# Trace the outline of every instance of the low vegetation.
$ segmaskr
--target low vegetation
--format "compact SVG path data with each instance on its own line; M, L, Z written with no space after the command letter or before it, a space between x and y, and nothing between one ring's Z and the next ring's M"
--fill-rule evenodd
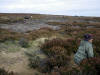
M14 72L10 72L5 70L6 69L0 68L0 75L15 75Z
M10 30L0 28L0 42L3 42L7 40L18 40L22 35L20 33L14 32Z
M68 19L68 21L60 22L52 21L54 22L49 22L49 19L48 21L46 24L51 25L59 25L61 28L58 30L53 30L52 28L46 27L41 28L36 30L28 31L25 34L16 32L6 29L0 28L0 52L2 51L13 52L18 51L22 49L26 49L28 50L24 53L28 56L29 60L29 66L32 68L37 70L45 75L99 75L100 65L100 18L94 17L96 18L90 17L92 18L86 17L79 17L77 16L72 18L69 16L67 17L63 16L60 18L67 19ZM74 55L75 54L77 50L81 40L84 34L85 34L88 33L92 34L94 38L93 43L93 45L95 57L83 60L81 64L78 66L73 67L73 64L75 64L70 62L73 60L72 55ZM13 23L22 22L25 20L22 18L18 18L18 17L16 18L11 20L7 18L0 18L0 23L6 24ZM41 15L35 15L30 19L33 20L48 19L48 16L44 15L40 16ZM0 69L0 75L14 75L14 73L12 72L5 71L4 69ZM36 40L40 38L46 38L48 39L44 39ZM57 19L57 17L53 17L56 19ZM24 15L23 17L25 17ZM53 37L54 36L56 37Z

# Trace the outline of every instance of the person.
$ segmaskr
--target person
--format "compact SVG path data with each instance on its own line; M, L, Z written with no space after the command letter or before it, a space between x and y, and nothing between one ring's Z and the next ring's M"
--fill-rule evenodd
M78 48L78 49L74 56L74 61L78 66L80 64L83 59L85 59L89 58L94 57L93 49L92 45L93 37L91 34L86 34L85 33L84 38L85 39L81 40L80 45Z

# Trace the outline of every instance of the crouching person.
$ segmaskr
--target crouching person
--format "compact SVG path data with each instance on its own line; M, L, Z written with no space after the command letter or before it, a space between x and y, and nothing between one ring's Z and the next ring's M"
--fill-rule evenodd
M85 34L84 37L84 38L85 39L81 40L80 45L75 55L74 56L74 61L77 65L81 65L80 64L83 59L85 59L89 58L94 57L93 48L92 46L93 36L89 34Z

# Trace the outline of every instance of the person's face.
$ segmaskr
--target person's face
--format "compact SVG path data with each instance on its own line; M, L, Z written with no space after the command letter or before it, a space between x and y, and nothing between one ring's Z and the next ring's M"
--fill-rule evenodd
M89 42L92 43L93 41L93 39L90 39Z

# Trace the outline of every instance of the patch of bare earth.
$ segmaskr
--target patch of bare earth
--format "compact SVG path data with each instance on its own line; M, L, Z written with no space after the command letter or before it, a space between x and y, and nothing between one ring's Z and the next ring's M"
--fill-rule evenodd
M30 69L28 65L29 62L28 61L27 55L26 57L24 53L25 49L23 48L22 50L14 53L10 53L2 52L0 54L0 68L3 68L9 71L13 71L14 72L19 74L17 75L35 75L33 74L37 71L36 70Z

